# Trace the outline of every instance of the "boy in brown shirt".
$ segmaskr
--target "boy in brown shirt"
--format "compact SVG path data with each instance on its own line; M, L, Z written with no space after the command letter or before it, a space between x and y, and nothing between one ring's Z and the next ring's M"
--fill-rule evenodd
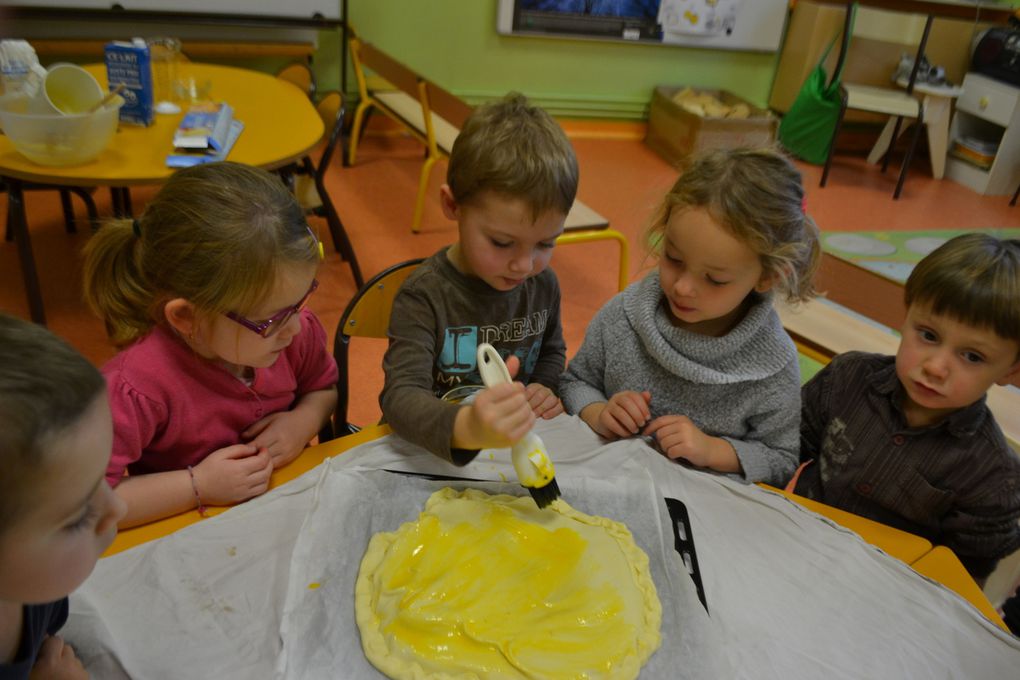
M912 272L904 288L907 313L896 357L852 352L839 356L802 388L801 460L816 462L803 468L794 492L950 546L977 581L986 578L1000 558L1020 548L1020 459L1008 445L985 402L986 391L994 384L1006 384L1020 373L1020 240L1001 240L983 234L967 234L952 239L925 257Z
M550 115L516 93L478 107L467 120L452 149L446 182L439 192L444 215L457 222L459 241L426 259L403 284L394 301L389 328L390 345L384 359L385 382L380 401L384 417L398 435L460 466L472 460L480 449L507 446L529 432L536 417L550 418L564 411L556 392L566 356L560 321L560 288L548 263L576 194L578 176L577 159L566 135ZM478 343L493 344L519 382L481 390L471 405L454 402L482 385L475 358Z

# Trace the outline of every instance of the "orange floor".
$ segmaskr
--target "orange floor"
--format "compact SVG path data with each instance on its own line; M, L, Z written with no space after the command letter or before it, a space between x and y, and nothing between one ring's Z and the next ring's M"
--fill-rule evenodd
M897 168L884 175L855 155L840 155L835 162L827 188L818 188L820 168L801 164L808 190L808 209L824 231L889 230L1007 227L1020 225L1020 207L1010 209L1007 197L984 197L948 180L934 181L924 158L916 162L899 202L891 199ZM431 254L455 238L455 226L444 218L434 197L427 203L421 234L412 236L409 227L422 159L422 147L409 138L379 133L368 136L360 146L358 165L344 169L337 160L328 177L327 186L349 232L366 278L395 261ZM566 122L582 168L579 197L631 239L631 278L635 278L653 264L643 252L639 235L657 201L675 178L677 172L640 142L642 127L633 123L612 127ZM79 297L79 255L89 232L66 235L55 192L33 192L27 198L30 226L50 328L64 337L97 364L113 356L100 322L91 316ZM563 321L569 354L578 348L591 315L615 293L615 246L599 243L558 248L552 260L563 288ZM352 422L369 424L380 416L376 398L382 382L381 359L385 342L355 340L352 346L354 393L351 412ZM332 334L344 306L355 290L348 268L330 251L319 275L322 284L310 304ZM0 241L0 309L27 319L28 313L15 244ZM435 197L446 166L440 163L434 172L430 196ZM96 195L101 213L109 214L109 193L100 190ZM132 190L136 213L152 189ZM5 197L0 194L0 214L5 214Z

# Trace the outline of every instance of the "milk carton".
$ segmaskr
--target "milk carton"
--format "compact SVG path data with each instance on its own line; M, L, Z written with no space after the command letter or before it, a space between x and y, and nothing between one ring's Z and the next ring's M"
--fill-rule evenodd
M144 40L137 38L130 42L116 41L109 43L105 46L105 62L107 70L108 84L111 91L120 83L124 83L125 89L120 93L126 102L120 110L120 120L126 123L144 126L151 125L154 121L153 92L152 74L149 49Z

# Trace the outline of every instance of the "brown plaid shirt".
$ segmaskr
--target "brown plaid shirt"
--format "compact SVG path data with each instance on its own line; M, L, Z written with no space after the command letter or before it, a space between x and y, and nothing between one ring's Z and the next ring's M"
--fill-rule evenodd
M931 427L909 428L901 407L904 391L895 373L895 357L852 352L839 356L802 388L801 460L815 459L802 473L796 487L796 493L909 532L952 548L975 578L986 577L999 559L1020 547L1020 457L1010 449L983 398Z

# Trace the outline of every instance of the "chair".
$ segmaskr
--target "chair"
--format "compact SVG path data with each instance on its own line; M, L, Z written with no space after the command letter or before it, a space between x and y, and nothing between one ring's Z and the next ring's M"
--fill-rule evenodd
M924 124L924 112L920 102L913 95L914 87L925 50L934 16L928 13L909 79L904 90L890 88L840 83L841 104L839 114L830 142L825 164L820 183L821 188L826 186L836 142L847 108L894 116L895 123L890 139L896 141L904 118L913 118L916 122L893 195L894 200L899 197ZM839 73L848 53L854 25L855 2L847 2L839 56L834 73ZM882 172L887 169L893 145L891 141L882 163Z
M941 180L944 176L949 138L949 128L953 101L963 93L962 87L946 85L935 86L924 83L915 83L914 94L922 96L921 106L924 116L923 124L926 130L933 178ZM887 157L889 148L895 141L891 138L897 118L890 117L867 159L869 164L876 164L882 159ZM900 78L895 82L899 86L905 88L908 82L906 78Z
M629 243L625 235L618 231L609 227L608 220L581 202L575 200L567 216L564 227L564 231L556 240L556 245L560 246L606 240L613 240L617 242L619 248L618 267L618 291L623 291L629 283Z
M423 78L351 32L349 42L352 60L360 98L352 124L347 163L354 165L359 140L371 111L377 109L398 123L425 146L425 160L421 170L411 229L415 234L419 231L428 189L430 174L435 163L442 159L448 159L460 130L473 108L454 94ZM566 218L565 233L557 239L558 246L602 240L615 240L619 245L618 289L623 291L629 280L629 249L626 236L608 226L608 220L581 202L576 200ZM365 71L366 66L387 81L396 89L370 89Z
M349 346L351 337L386 338L393 302L397 292L405 280L425 259L417 258L398 263L377 274L364 284L348 303L338 324L334 342L334 356L338 369L338 399L331 426L327 424L319 436L320 442L356 432L360 429L348 421L349 390Z
M288 182L300 204L309 212L326 219L335 248L350 265L355 282L358 287L364 286L364 280L351 243L324 183L324 178L342 135L344 116L343 96L337 90L324 93L316 108L322 118L329 137L317 164L313 163L310 157L304 156L298 164L281 169L281 173Z
M277 70L276 77L290 82L307 94L310 100L315 101L315 98L317 86L314 74L307 62L301 61L294 61Z
M432 167L439 160L447 158L461 126L471 111L471 107L455 96L422 78L410 69L368 43L364 42L352 31L349 38L350 51L359 94L359 101L352 124L348 150L348 165L355 164L358 144L372 110L379 110L402 127L425 146L425 161L421 171L411 230L415 233L419 231ZM370 88L365 71L366 66L390 84L390 88ZM430 102L430 95L443 106L444 113L436 114Z

